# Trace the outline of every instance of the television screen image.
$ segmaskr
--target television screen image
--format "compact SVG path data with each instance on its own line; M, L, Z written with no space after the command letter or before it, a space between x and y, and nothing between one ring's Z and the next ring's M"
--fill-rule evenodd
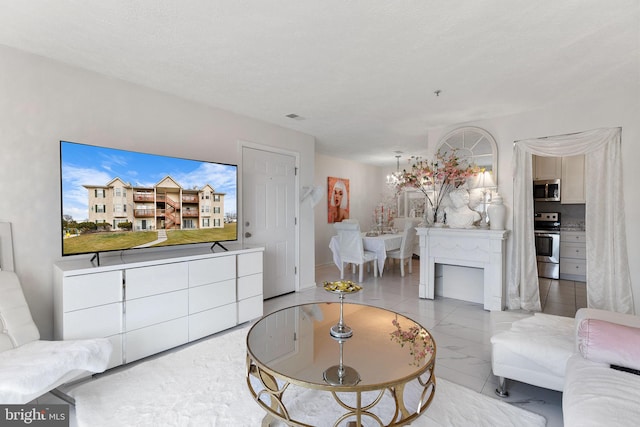
M62 256L152 247L233 241L237 240L237 165L187 159L60 141L60 154L62 226Z

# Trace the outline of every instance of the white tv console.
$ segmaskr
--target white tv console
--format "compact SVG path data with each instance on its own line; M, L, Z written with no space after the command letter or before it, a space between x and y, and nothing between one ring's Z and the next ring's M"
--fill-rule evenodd
M207 248L183 251L169 251L153 254L127 254L126 261L117 256L103 257L101 266L93 266L89 260L60 261L54 265L54 338L60 340L107 337L114 346L109 368L128 363L232 327L236 325L261 316L263 312L263 247L214 253Z

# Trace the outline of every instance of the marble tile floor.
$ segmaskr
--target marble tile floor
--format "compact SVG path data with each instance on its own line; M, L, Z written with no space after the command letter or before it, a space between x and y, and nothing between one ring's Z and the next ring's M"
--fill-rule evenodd
M432 300L418 299L419 260L413 260L413 274L406 274L404 278L400 276L399 267L385 269L384 276L375 278L370 274L365 274L363 283L364 291L350 297L356 302L390 309L412 318L428 329L436 339L437 349L436 375L496 399L501 399L494 394L498 379L491 372L491 351L490 342L491 330L490 313L479 304L441 297ZM559 427L563 425L561 404L562 400L561 393L510 380L508 384L510 395L505 401L544 416L548 427ZM586 306L586 287L584 283L540 278L541 302L545 313L573 317L577 309ZM322 282L339 280L339 270L333 264L316 267L316 287L296 293L291 293L264 301L265 314L293 305L317 301L330 301L335 297L322 289ZM48 404L59 404L63 402L51 394L47 394L31 403ZM74 407L70 407L70 427L77 426ZM357 281L357 276L346 278Z

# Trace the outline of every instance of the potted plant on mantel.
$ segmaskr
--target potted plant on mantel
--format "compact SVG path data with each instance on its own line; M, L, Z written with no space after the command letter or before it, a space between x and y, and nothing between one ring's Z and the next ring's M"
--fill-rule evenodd
M425 208L425 219L426 225L437 224L443 225L441 206L443 201L450 191L465 184L468 179L476 176L485 170L458 158L455 150L445 154L438 153L434 159L424 159L419 156L411 156L409 160L410 164L410 170L403 170L402 174L396 185L396 190L399 192L407 188L414 188L419 190L426 196L432 215Z

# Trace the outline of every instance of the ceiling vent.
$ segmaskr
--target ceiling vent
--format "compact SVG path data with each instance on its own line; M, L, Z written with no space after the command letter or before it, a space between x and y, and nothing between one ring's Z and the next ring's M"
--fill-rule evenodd
M288 114L284 117L287 117L296 120L305 120L305 118L294 113L290 113L292 114Z

